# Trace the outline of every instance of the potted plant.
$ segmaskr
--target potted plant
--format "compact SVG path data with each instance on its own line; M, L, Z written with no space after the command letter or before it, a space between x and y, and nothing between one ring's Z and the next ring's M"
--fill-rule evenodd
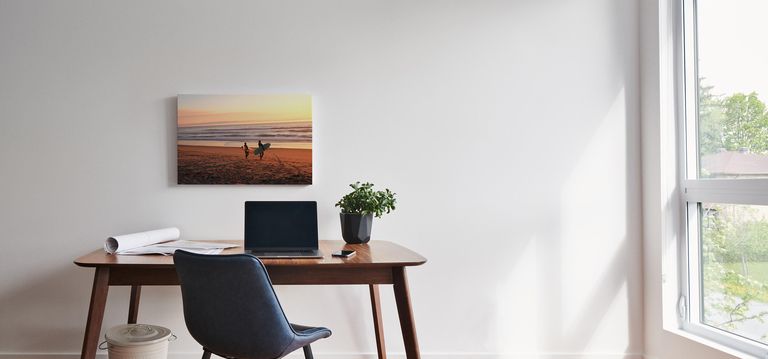
M342 236L346 243L357 244L366 243L370 240L373 216L380 218L383 214L388 213L395 209L395 194L388 189L381 191L375 191L372 183L363 183L357 182L349 186L354 190L344 196L337 202L335 206L341 209L340 217L342 230Z

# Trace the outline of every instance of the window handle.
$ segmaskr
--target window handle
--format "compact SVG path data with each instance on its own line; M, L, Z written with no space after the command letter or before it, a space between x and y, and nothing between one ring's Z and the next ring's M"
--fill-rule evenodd
M687 298L682 294L678 297L677 310L678 318L682 321L686 321L688 316L687 315L688 312L687 307Z

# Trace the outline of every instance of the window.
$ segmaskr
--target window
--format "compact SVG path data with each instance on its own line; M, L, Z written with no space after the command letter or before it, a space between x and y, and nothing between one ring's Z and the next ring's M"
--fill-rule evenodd
M767 34L763 19L768 13L768 0L680 0L682 7L681 113L682 188L685 213L685 248L681 253L682 272L687 280L682 280L681 313L684 329L744 352L761 357L768 355L768 110L768 47L764 40Z

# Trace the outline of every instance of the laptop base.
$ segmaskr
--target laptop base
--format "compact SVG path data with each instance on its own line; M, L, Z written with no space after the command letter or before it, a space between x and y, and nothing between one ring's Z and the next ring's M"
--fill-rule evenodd
M269 251L249 250L245 250L245 252L256 256L261 259L284 259L295 258L304 259L323 258L323 256L319 250L297 251Z

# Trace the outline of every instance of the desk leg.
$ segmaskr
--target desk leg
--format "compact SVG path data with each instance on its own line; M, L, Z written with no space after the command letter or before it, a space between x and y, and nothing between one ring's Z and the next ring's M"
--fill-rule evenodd
M95 272L86 327L84 337L81 355L81 359L94 359L95 357L107 298L109 286L109 269L105 267L96 267Z
M378 355L378 359L386 359L386 353L382 318L380 302L379 288L378 285L372 284L369 287L371 302L373 313L373 319Z
M405 267L395 267L393 270L393 287L405 348L406 356L409 359L419 359L420 355L414 321L409 292Z
M141 293L141 289L142 289L140 285L131 285L130 300L128 315L128 319L127 324L136 324L137 322L138 312Z

